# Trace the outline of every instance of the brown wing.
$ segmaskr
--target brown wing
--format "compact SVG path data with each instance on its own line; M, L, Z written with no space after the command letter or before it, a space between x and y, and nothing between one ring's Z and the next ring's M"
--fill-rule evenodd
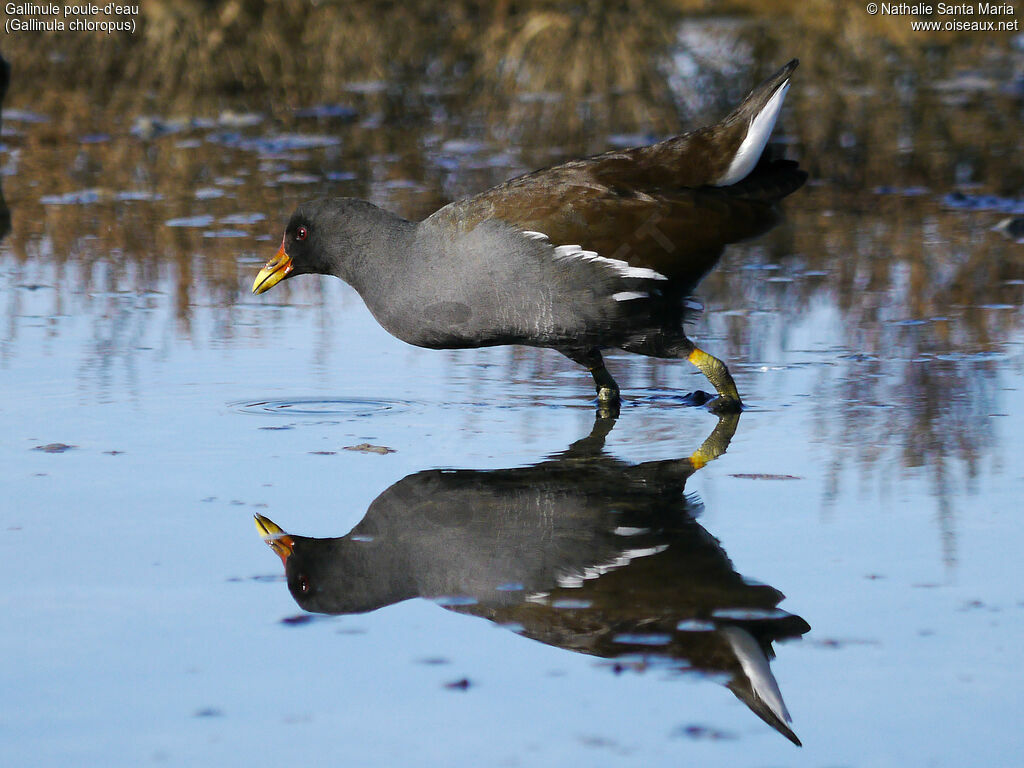
M575 243L606 257L624 260L635 266L651 267L677 282L694 284L715 265L725 245L762 234L777 222L775 202L799 187L806 177L792 162L765 161L743 182L727 187L671 185L666 177L673 170L650 160L657 145L573 162L513 179L474 197L446 206L433 216L447 218L450 225L469 230L485 219L496 218L520 228L542 232L555 244Z
M433 215L451 230L467 230L488 219L498 219L521 228L542 232L555 244L578 244L605 257L622 259L635 266L650 267L685 286L694 284L715 264L726 244L760 235L776 223L775 202L801 186L807 176L792 162L769 160L767 151L747 177L730 186L716 186L733 175L733 162L741 151L749 151L748 131L763 111L775 116L797 61L792 61L751 91L741 104L721 122L650 146L610 152L517 177L474 197L447 206ZM758 153L766 141L772 125L755 132Z

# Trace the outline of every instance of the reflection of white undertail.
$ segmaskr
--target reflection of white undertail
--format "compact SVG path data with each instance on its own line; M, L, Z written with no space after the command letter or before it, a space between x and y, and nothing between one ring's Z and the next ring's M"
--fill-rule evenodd
M792 722L776 680L770 669L769 662L763 650L751 634L745 630L735 626L729 626L719 630L725 635L750 682L752 690L757 698L764 702L774 715L785 722Z

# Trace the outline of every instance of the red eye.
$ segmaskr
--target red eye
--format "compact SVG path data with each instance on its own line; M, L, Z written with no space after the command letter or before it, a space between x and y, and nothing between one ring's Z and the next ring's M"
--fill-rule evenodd
M299 241L303 241L306 240L308 235L308 229L304 226L300 226L296 231L295 239Z

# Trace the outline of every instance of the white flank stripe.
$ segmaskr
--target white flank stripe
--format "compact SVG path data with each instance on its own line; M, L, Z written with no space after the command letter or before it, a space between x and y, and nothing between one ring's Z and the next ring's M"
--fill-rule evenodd
M659 280L668 280L665 276L652 269L631 266L625 261L603 257L592 251L585 250L578 244L556 246L554 250L555 258L565 260L576 259L597 264L601 264L615 270L620 276L629 278Z
M649 294L645 292L631 291L622 291L624 292L619 292L612 295L612 299L616 301L624 301L649 298Z
M633 560L657 554L667 549L669 545L658 545L653 547L628 550L609 562L601 564L586 566L581 569L561 573L556 576L556 580L559 586L567 588L577 588L582 586L584 581L597 578L611 571L624 566Z
M752 118L745 137L725 174L716 182L715 186L726 186L737 183L746 177L754 168L762 154L774 127L786 93L789 87L788 79L775 93L760 112Z
M669 278L653 269L629 266L627 262L609 259L605 260L617 264L626 265L623 272L624 276L641 279L664 280Z
M548 236L542 232L525 230L521 232L525 236L531 239L538 240L548 240Z

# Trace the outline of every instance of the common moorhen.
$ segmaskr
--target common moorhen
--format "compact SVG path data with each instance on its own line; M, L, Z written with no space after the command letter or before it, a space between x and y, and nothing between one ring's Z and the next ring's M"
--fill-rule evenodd
M290 218L278 252L257 275L252 291L259 295L286 278L305 273L334 274L354 287L380 324L397 338L420 347L449 349L514 344L553 348L590 370L602 405L618 403L619 387L604 366L600 350L611 347L660 358L686 358L705 374L720 394L712 406L725 411L741 407L739 394L726 365L689 341L682 326L692 310L687 297L702 277L714 266L726 245L764 233L777 221L776 203L801 186L807 177L793 161L771 159L765 149L798 61L794 59L756 88L721 122L648 146L609 152L519 176L476 196L451 203L420 222L411 222L356 198L324 198L301 204Z

